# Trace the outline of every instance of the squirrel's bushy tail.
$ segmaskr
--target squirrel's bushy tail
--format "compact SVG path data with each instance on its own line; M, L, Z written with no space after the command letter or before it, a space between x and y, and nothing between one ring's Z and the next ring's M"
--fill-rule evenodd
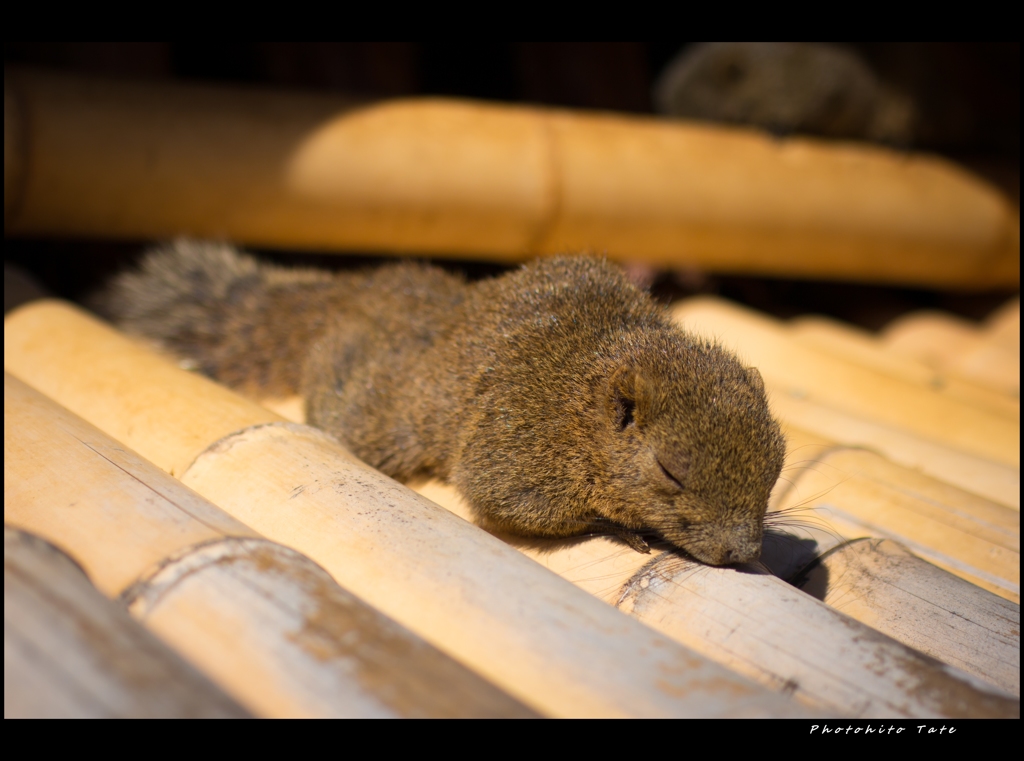
M100 314L126 330L165 342L177 342L186 335L214 327L210 321L215 308L229 299L231 293L240 283L261 277L258 262L226 244L207 243L188 240L178 240L150 250L142 257L136 270L122 272L102 291L91 299L89 305Z
M127 332L153 339L166 349L184 359L188 365L230 385L257 392L287 394L296 392L300 362L295 354L304 337L291 334L281 322L281 307L291 306L301 310L310 289L321 290L332 282L329 275L309 270L293 270L261 264L228 244L182 240L160 246L145 254L136 270L121 273L105 289L89 300L89 306Z

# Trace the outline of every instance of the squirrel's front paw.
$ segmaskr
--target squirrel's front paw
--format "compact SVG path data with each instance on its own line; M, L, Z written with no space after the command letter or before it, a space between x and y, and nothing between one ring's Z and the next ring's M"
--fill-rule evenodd
M624 528L616 528L612 528L612 534L623 540L627 544L638 553L645 554L650 554L650 547L644 538L639 534Z

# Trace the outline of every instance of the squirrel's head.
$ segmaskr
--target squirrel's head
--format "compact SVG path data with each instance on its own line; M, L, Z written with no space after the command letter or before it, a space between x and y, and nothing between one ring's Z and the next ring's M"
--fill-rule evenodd
M746 368L727 350L676 330L639 337L624 353L616 369L609 375L603 393L604 437L611 451L610 462L614 499L601 501L604 516L625 526L654 528L666 539L704 563L716 565L756 560L760 555L768 498L784 464L785 444L778 424L771 416L761 375L755 368Z

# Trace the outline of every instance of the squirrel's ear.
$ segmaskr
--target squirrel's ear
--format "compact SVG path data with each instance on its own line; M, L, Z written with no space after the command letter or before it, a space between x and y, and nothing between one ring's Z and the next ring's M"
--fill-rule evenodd
M618 430L624 430L631 425L635 425L635 417L638 388L638 376L634 368L625 363L615 370L609 379L607 399L607 409L612 420Z
M756 367L747 367L745 369L748 381L755 390L760 393L765 393L765 387L762 376Z

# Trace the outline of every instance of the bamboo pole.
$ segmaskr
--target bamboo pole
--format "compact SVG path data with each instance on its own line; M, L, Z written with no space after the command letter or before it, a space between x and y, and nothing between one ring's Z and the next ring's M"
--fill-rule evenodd
M889 350L914 357L930 366L949 374L986 387L1017 400L1020 394L1019 302L1015 310L1011 307L1005 315L1003 323L995 326L991 333L979 328L965 320L940 312L921 311L899 318L885 328L882 334L882 341Z
M786 471L787 489L773 495L773 509L799 508L794 517L816 515L842 538L883 537L895 540L931 562L975 584L1015 602L1019 602L1020 568L1020 513L909 469L903 468L868 450L840 447L804 452L802 467Z
M676 304L672 314L686 329L721 340L747 362L759 368L773 392L772 405L783 420L802 429L845 443L874 447L894 461L948 481L960 487L1019 508L1019 419L1009 419L986 409L941 396L931 387L916 385L831 354L825 354L798 341L786 327L771 319L714 298L696 298Z
M1019 357L1020 353L1020 296L1010 300L987 319L983 330L988 339Z
M535 714L336 585L323 569L294 551L267 541L100 431L10 375L5 374L5 520L41 534L72 551L108 596L119 598L135 616L255 714L266 716L388 717L405 716L530 716Z
M798 586L806 591L820 588L825 603L918 650L966 671L1019 697L1020 691L1020 611L1019 606L952 575L912 554L895 542L885 539L863 539L842 545L825 554L806 572Z
M117 82L21 70L5 74L5 232L9 235L64 235L143 239L190 235L281 248L380 250L517 261L530 256L584 249L603 251L613 258L718 271L875 281L949 287L1012 285L1019 278L1019 220L1004 196L977 178L939 158L800 138L778 140L761 132L639 117L434 99L397 100L357 106L336 97L161 83Z
M186 483L264 535L310 555L348 589L541 712L558 716L776 716L800 713L790 702L728 671L586 595L502 543L358 461L322 432L288 423L249 425L251 419L274 414L240 398L227 408L237 410L238 432L209 441L210 446L197 457L193 424L208 432L211 417L225 422L223 389L203 378L189 374L73 307L52 301L39 301L19 308L5 319L5 366L105 431L125 435L124 443L149 456L166 471L191 462L182 475ZM153 386L146 389L135 386L140 377Z
M787 325L795 340L825 354L836 357L845 363L851 361L878 372L903 380L920 388L932 388L937 397L950 399L989 411L1006 419L1020 421L1020 399L962 378L936 367L931 367L917 359L889 349L874 335L861 329L825 317L809 316L791 320Z
M118 606L102 596L88 580L81 568L57 548L34 536L4 526L4 718L206 718L245 717L251 715Z
M108 597L117 598L143 575L191 547L199 547L231 537L260 539L259 534L152 467L148 462L62 408L5 370L4 384L5 522L46 539L68 552L82 565L97 588ZM43 502L52 494L54 508L35 508Z
M920 655L915 646L939 638L939 650L952 654L956 668L1003 689L1014 682L1011 668L1019 648L1019 636L1003 625L996 633L986 630L995 609L1019 620L1019 607L976 588L924 563L933 572L920 572L908 562L896 580L881 574L874 580L876 587L898 582L919 592L923 600L905 599L907 619L902 626L887 626L882 637L872 624L887 622L888 607L873 608L870 597L847 609L825 605L810 596L797 594L791 585L753 565L738 570L701 566L664 547L655 547L650 555L640 555L611 538L597 537L565 541L500 537L571 582L667 635L735 671L805 703L846 716L1012 715L1020 709L1013 701L995 697L963 675ZM431 481L418 487L421 493L467 519L471 512L451 487ZM782 566L791 558L777 556L792 545L777 534L778 544L766 544L763 565ZM938 622L954 628L942 639L929 630ZM944 580L946 585L930 595L926 584Z
M73 412L98 403L110 408L94 413L109 424L97 428L133 448L141 430L149 434L145 457L172 475L179 476L211 442L243 427L283 421L282 417L251 403L237 394L189 372L171 375L169 390L163 384L167 378L168 358L151 351L135 351L141 345L117 333L76 307L44 298L17 308L4 319L4 366ZM42 386L38 377L29 378L21 364L24 356L40 367L67 367L69 372L48 374ZM164 420L177 421L173 436L160 434ZM103 356L103 368L93 366L96 356ZM47 339L47 330L61 331ZM11 331L12 320L20 329Z
M853 413L841 410L808 396L802 389L787 390L773 387L770 382L772 408L782 421L789 437L796 431L813 433L817 439L825 439L835 446L862 447L879 452L887 459L905 468L919 471L933 478L1007 507L1016 511L1020 510L1020 474L1018 468L968 454L904 430L859 417Z

